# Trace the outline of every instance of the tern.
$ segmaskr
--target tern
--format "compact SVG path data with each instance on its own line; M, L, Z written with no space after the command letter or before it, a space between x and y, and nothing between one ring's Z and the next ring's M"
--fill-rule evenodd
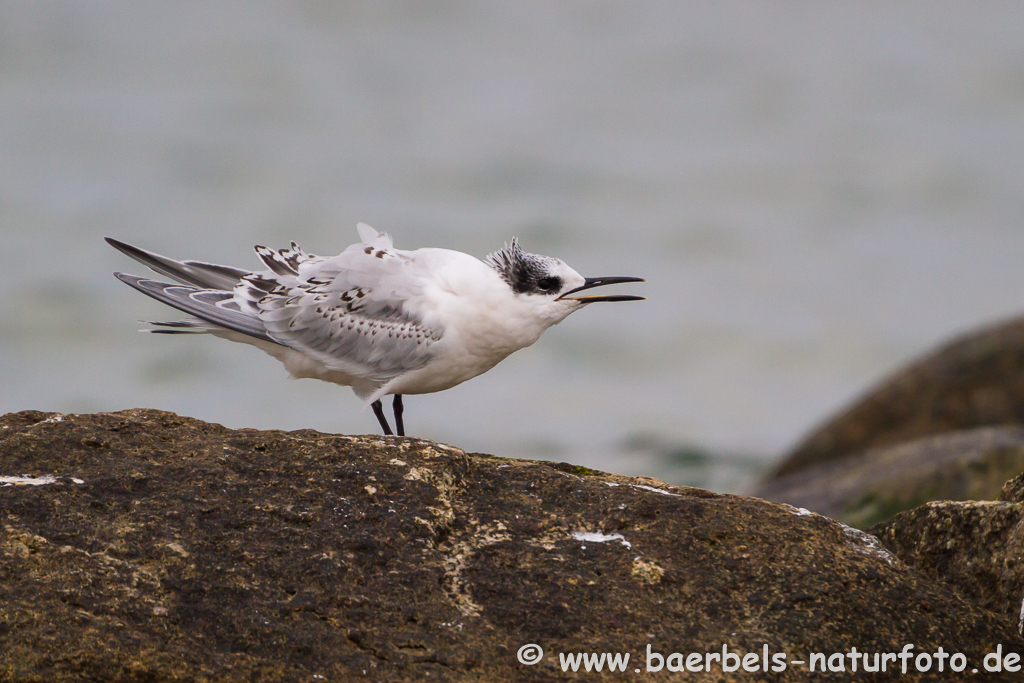
M392 435L380 399L392 394L397 435L405 436L402 395L443 391L483 373L514 352L534 343L545 330L590 303L644 300L632 295L585 295L580 293L604 285L645 281L637 277L583 277L560 259L524 252L515 238L482 261L465 253L441 248L395 249L391 237L361 222L357 227L361 241L330 258L307 253L292 241L290 248L275 250L260 246L253 248L267 269L252 271L193 260L177 261L107 237L108 244L177 283L169 283L118 272L114 276L139 291L193 317L171 322L152 322L154 333L203 333L256 346L282 363L293 378L313 378L346 386L372 408L385 435Z

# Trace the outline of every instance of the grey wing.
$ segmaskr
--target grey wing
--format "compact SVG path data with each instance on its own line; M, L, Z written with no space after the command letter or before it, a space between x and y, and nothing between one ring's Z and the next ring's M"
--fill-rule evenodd
M199 319L160 324L167 332L208 331L207 323L295 349L331 368L359 378L382 382L426 365L433 356L432 346L441 339L444 330L429 325L408 310L407 300L418 291L409 276L411 258L393 248L390 237L359 225L365 243L353 245L336 257L326 259L305 253L293 242L291 249L273 250L258 246L255 251L269 269L258 273L195 261L177 261L107 238L111 245L154 270L185 284L176 285L116 272L117 278L151 297Z
M115 273L116 277L144 294L184 312L191 314L202 320L227 329L234 330L253 337L273 342L259 318L249 313L244 313L234 300L232 292L201 288L189 285L170 284L123 273ZM170 327L190 328L194 326L193 321L183 321L179 323L157 323Z
M330 369L373 381L384 381L426 365L434 355L434 345L443 337L443 328L426 323L410 306L410 300L422 296L412 259L392 247L389 236L379 234L369 235L361 227L361 235L373 240L351 246L337 257L310 262L286 273L248 275L235 289L235 299L244 311L257 315L269 336L275 341L312 357ZM261 254L265 262L273 260L273 253Z
M201 288L231 290L249 271L227 266L196 261L179 261L133 246L112 238L106 237L105 241L118 250L145 265L157 273L170 277L182 283Z
M443 330L430 327L406 310L402 302L380 298L378 291L367 287L355 287L342 291L333 290L323 281L315 278L284 291L268 292L253 301L260 321L271 339L317 360L330 369L373 381L384 381L424 366L433 356L433 345L442 338ZM248 277L245 282L255 286L259 277Z
M254 310L243 310L234 297L233 291L247 277L253 275L250 271L227 266L192 260L178 261L108 237L104 239L110 245L156 272L174 279L184 285L176 285L122 273L115 273L116 277L144 294L197 317L180 321L151 323L162 328L149 331L167 333L209 332L219 326L257 338L272 342ZM299 266L322 261L320 257L305 252L292 241L291 248L276 251L257 246L256 251L272 273L296 276Z

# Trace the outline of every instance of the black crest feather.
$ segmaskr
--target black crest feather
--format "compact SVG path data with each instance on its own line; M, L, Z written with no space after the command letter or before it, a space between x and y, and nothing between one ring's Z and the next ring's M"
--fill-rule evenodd
M547 264L557 260L552 258L523 251L519 245L517 238L513 237L510 243L505 245L503 249L493 252L485 258L485 263L494 268L516 294L533 293L549 293L537 285L538 281L547 276Z

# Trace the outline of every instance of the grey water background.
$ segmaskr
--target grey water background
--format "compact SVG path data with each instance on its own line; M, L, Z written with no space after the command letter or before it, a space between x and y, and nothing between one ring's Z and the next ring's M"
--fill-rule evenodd
M444 393L406 399L409 433L499 455L544 458L738 492L804 433L897 366L958 332L1024 311L1024 3L472 2L40 2L0 2L0 408L83 412L151 406L231 426L373 434L376 420L347 389L308 380L289 381L279 364L254 349L214 339L139 335L137 321L178 317L111 278L110 271L147 272L101 242L106 234L178 258L257 266L251 245L285 246L292 239L314 253L334 254L356 239L356 221L392 233L398 247L444 246L483 256L516 234L528 250L559 256L586 275L642 275L650 282L619 289L649 296L647 303L594 305L574 315L487 374Z

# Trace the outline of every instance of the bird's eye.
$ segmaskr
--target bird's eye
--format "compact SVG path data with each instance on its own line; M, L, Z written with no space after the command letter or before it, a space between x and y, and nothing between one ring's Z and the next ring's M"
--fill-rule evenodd
M552 276L542 278L537 281L537 287L541 290L548 293L552 293L559 290L562 283L560 278Z

